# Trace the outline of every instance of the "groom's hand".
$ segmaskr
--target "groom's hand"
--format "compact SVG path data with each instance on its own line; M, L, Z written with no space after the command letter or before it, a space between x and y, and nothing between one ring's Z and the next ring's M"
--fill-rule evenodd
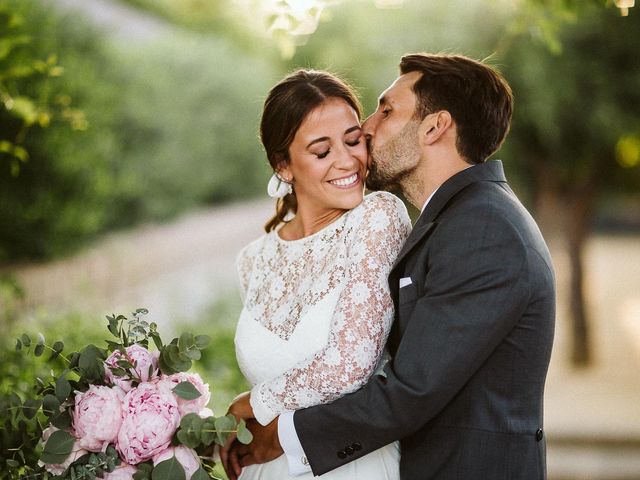
M250 444L246 445L235 442L228 453L228 464L235 475L239 476L243 467L255 464L261 464L275 459L284 453L279 441L278 434L278 416L272 422L263 427L256 420L251 420L247 422L247 426L253 435L253 439Z

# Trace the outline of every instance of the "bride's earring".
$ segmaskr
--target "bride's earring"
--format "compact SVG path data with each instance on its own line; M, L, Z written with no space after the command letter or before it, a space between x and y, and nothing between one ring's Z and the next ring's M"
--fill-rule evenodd
M268 195L273 198L282 198L287 195L292 193L292 184L287 180L282 179L277 173L274 173L270 179L267 188Z

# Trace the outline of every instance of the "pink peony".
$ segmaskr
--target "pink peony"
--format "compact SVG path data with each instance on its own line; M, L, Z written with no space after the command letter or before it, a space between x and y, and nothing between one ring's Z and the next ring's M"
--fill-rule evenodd
M46 464L42 461L38 461L38 466L44 466L46 470L54 475L62 475L67 468L75 461L89 452L79 446L77 439L70 454L62 464ZM50 426L42 432L42 438L43 442L46 442L52 433L58 430L55 426Z
M137 472L137 468L131 465L125 464L121 464L112 472L103 474L103 480L133 480L133 475Z
M161 462L169 459L175 456L177 460L182 466L186 474L185 478L190 479L193 474L200 468L200 461L198 455L194 450L184 446L178 446L176 447L170 447L153 457L153 462L154 466Z
M73 419L74 436L78 439L78 443L81 447L93 452L104 451L109 443L115 443L122 420L122 409L121 404L125 393L118 387L111 387L91 385L86 392L76 392Z
M122 425L119 432L117 442L117 448L123 460L130 464L135 465L151 458L168 447L181 419L175 395L159 390L155 384L143 383L128 392L124 399Z
M126 359L135 366L133 369L129 369L130 374L139 379L141 383L151 380L153 376L157 375L158 369L158 362L159 352L152 353L145 348L137 344L126 347ZM126 392L132 389L132 381L126 377L114 375L109 367L118 367L117 361L125 357L119 350L115 350L105 361L105 371L106 381L110 383L118 386Z
M181 417L191 412L198 414L207 406L211 396L208 384L205 384L199 374L195 373L187 373L181 372L168 376L161 376L156 383L159 389L173 394L172 390L181 382L188 381L201 393L201 396L193 400L186 400L176 396Z

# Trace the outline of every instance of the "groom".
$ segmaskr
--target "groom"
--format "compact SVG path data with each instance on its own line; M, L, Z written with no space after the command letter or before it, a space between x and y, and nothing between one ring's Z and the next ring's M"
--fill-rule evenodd
M388 278L397 314L387 345L393 359L381 375L374 375L363 388L332 403L285 414L267 426L251 425L256 440L247 446L233 445L228 458L232 467L264 462L286 453L292 475L310 470L318 476L396 440L401 440L401 479L406 480L431 479L546 479L545 436L543 429L543 393L554 333L555 300L554 275L548 249L534 221L507 184L500 161L486 161L500 147L508 131L512 112L512 93L506 81L491 67L463 56L416 54L402 57L399 78L381 95L378 108L362 126L370 142L370 172L367 182L370 189L400 188L408 200L422 211Z

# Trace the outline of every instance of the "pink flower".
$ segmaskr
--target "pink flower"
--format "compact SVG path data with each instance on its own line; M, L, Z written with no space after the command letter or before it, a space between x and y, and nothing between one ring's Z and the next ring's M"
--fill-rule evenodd
M133 480L133 475L137 472L137 468L131 465L125 464L121 464L112 472L103 474L103 480Z
M42 466L50 473L57 475L62 475L69 465L81 457L89 452L79 446L77 439L73 446L70 454L62 464L46 464L39 460L37 465ZM58 430L55 426L49 426L47 429L43 430L42 437L43 442L46 442L52 433Z
M194 450L184 446L178 446L176 447L170 447L153 457L153 462L154 466L161 462L169 459L175 456L177 460L182 466L185 471L185 478L190 479L193 474L200 468L200 461L198 455Z
M131 375L139 379L140 383L150 381L153 376L157 375L158 369L158 362L159 352L152 353L140 345L134 344L126 347L126 356L122 354L119 350L115 350L105 361L105 373L106 381L110 383L118 386L127 392L132 388L132 381L126 377L122 377L114 374L109 367L113 367L120 368L116 362L124 358L134 365L134 368L128 370Z
M176 397L181 417L191 412L198 414L207 406L211 396L208 384L205 384L199 374L195 373L187 373L182 372L167 376L161 376L156 383L159 389L173 394L173 388L183 381L188 381L201 393L200 397L193 400L186 400L177 396Z
M76 392L73 419L74 436L78 439L78 443L81 447L93 452L104 451L109 443L115 443L122 420L122 410L121 403L125 393L118 387L111 387L91 385L86 392Z
M159 390L154 383L143 383L128 392L124 399L123 406L123 418L117 441L117 448L121 456L127 463L135 465L151 458L168 447L179 424L181 418L174 395Z

